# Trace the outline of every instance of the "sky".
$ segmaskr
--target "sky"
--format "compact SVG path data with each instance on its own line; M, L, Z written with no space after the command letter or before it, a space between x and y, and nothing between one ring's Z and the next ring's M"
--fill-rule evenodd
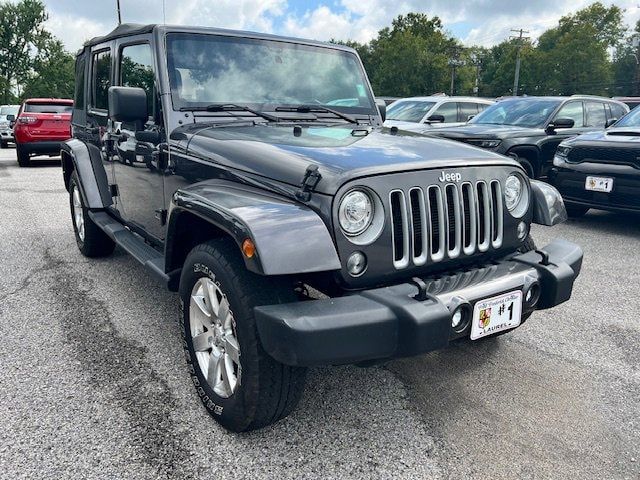
M509 37L512 29L525 28L534 39L547 29L556 25L559 18L590 4L592 0L430 0L166 0L165 16L167 24L197 25L257 31L320 40L338 39L365 42L373 38L380 29L388 26L396 16L410 12L420 12L441 18L446 30L467 45L491 46ZM63 41L68 50L76 51L86 39L107 33L117 25L116 0L45 0L49 14L47 28ZM120 0L123 22L144 23L163 23L162 0ZM624 9L626 22L632 26L640 17L640 0L602 0L607 6L613 3Z

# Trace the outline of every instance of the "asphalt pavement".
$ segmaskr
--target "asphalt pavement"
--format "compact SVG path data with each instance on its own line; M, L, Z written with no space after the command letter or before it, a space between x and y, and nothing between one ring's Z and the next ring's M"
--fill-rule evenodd
M187 374L177 322L177 295L166 292L143 268L119 249L109 258L89 261L78 252L71 227L68 199L59 162L37 161L32 168L19 169L13 148L0 151L0 479L116 478L121 479L182 478L333 478L626 479L640 479L640 216L596 212L554 228L534 227L533 234L539 246L558 236L580 243L585 251L584 267L571 301L550 311L538 312L522 327L500 338L457 345L447 350L369 368L348 367L311 369L303 401L290 417L268 428L247 434L228 434L210 419L198 399Z

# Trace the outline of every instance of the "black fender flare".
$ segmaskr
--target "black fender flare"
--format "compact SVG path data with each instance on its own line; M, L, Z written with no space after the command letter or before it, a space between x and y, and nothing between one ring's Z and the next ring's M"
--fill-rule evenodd
M87 204L87 208L92 209L103 209L111 205L113 201L110 193L108 181L102 161L100 150L94 145L85 143L76 139L71 139L61 144L61 151L63 170L65 181L65 185L68 189L68 182L71 174L71 170L76 170L80 183L80 187L84 200Z
M256 252L252 258L243 257L249 270L262 275L287 275L340 270L341 264L332 237L325 224L316 212L306 206L278 195L253 187L221 180L208 180L180 189L173 194L169 213L165 246L166 264L168 270L180 268L172 259L172 253L181 215L189 214L198 216L233 238L240 249L245 239L250 239L255 244Z
M527 159L531 161L531 159L524 155L519 155L520 152L524 153L533 157L533 168L537 170L536 174L540 174L540 172L544 166L544 162L542 158L542 153L539 147L535 145L525 144L527 145L516 145L509 148L505 155L515 158L522 157Z

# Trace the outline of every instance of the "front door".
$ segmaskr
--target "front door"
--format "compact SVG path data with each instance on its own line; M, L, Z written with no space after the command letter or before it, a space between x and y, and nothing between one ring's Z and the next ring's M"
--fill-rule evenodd
M164 141L164 133L161 109L155 81L155 69L151 46L146 39L137 40L128 38L126 44L119 43L117 50L116 85L143 88L147 95L149 117L146 123L121 123L112 125L114 144L115 160L113 164L118 193L117 210L122 219L150 240L163 240L165 215L163 170L159 169L159 144Z

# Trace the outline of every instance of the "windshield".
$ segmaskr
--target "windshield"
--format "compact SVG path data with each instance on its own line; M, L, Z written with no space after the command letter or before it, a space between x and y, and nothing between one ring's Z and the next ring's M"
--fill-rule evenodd
M615 127L640 127L640 108L634 108L632 111L623 117L616 123L615 122Z
M490 106L471 120L470 123L475 124L484 124L507 125L519 126L531 128L539 127L543 127L551 115L561 103L559 100L539 99L513 99L503 100Z
M411 122L417 123L421 122L427 112L434 106L436 102L422 101L398 101L390 105L387 111L386 120L393 120Z
M15 115L17 115L19 108L19 106L3 106L1 107L0 108L0 116Z
M351 53L335 49L268 40L262 40L201 34L168 34L167 39L168 62L173 104L177 109L201 108L213 104L245 104L261 110L267 109L264 105L322 105L348 113L360 113L375 114L374 104L364 72L357 57Z

